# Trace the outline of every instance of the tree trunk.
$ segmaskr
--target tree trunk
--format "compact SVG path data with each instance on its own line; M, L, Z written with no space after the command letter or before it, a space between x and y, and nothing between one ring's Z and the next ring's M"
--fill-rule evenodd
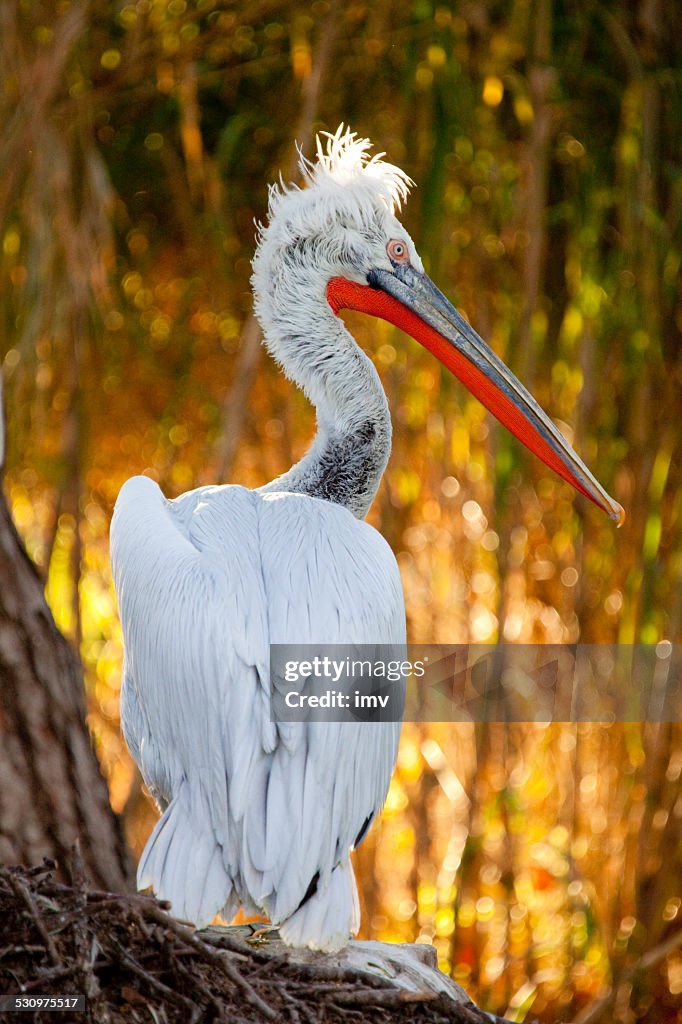
M57 628L43 595L43 584L14 527L4 495L0 489L0 862L32 865L49 856L63 868L67 863L72 845L78 838L87 874L94 883L120 892L129 886L131 868L122 832L109 803L107 787L91 745L85 719L85 705L82 675L77 655ZM2 465L2 432L0 427L0 469Z

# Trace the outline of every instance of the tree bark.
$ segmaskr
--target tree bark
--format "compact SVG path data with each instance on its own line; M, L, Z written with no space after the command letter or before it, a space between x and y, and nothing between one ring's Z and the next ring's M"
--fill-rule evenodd
M129 887L131 867L121 829L109 803L107 787L91 745L86 723L83 679L77 655L57 628L44 597L42 580L27 554L12 521L7 503L0 487L0 863L33 865L47 856L66 866L74 841L79 840L87 874L93 882L119 892Z

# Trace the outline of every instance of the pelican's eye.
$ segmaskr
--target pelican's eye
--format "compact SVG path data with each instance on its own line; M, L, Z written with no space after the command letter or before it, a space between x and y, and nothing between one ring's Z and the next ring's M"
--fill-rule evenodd
M397 239L391 239L387 245L387 253L392 262L402 264L409 263L409 258L407 245L404 241Z

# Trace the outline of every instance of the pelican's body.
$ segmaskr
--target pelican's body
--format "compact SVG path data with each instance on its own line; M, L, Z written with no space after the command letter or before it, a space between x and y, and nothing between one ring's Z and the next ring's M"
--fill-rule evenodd
M397 751L399 724L388 722L272 722L270 710L270 644L405 644L405 612L397 564L386 542L363 521L390 455L391 423L386 399L375 369L336 315L343 306L363 310L396 322L434 352L527 444L579 489L616 517L618 510L527 393L427 279L413 244L394 215L409 182L399 169L366 157L367 144L339 131L313 165L303 164L309 188L272 191L268 226L262 233L253 269L256 306L269 350L317 407L318 432L309 453L284 476L254 493L237 486L203 487L169 502L151 479L135 477L122 488L112 522L112 560L125 643L121 714L125 739L163 813L144 851L137 882L169 900L176 915L204 926L221 910L229 918L239 905L266 912L289 944L338 949L359 926L357 895L349 856L385 799Z
M126 661L122 697L122 717L125 739L159 805L165 809L140 863L138 883L170 901L177 916L204 925L220 911L229 919L241 904L283 923L283 937L295 944L343 945L358 922L349 850L385 798L396 753L399 724L330 722L277 724L270 721L270 643L375 643L377 636L391 643L405 643L405 617L398 569L388 545L375 530L338 505L301 494L252 492L239 486L203 487L169 502L151 480L139 476L126 483L119 498L114 538L116 562L129 566L118 587L126 640ZM295 913L317 875L319 890ZM136 603L139 594L145 594L144 610Z

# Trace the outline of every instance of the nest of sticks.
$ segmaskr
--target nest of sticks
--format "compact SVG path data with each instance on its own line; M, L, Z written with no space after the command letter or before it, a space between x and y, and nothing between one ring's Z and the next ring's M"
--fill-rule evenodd
M86 1012L32 1012L31 1021L89 1021L105 1024L136 1022L147 1024L198 1024L202 1022L309 1024L345 1024L362 1021L445 1024L489 1024L498 1019L471 1004L458 1004L442 993L406 991L362 971L336 967L321 953L301 964L293 957L266 952L267 943L251 935L251 928L199 932L170 916L164 904L146 895L123 895L92 889L86 884L82 861L76 849L72 860L70 885L55 881L55 863L48 861L35 868L0 867L0 994L86 995Z

